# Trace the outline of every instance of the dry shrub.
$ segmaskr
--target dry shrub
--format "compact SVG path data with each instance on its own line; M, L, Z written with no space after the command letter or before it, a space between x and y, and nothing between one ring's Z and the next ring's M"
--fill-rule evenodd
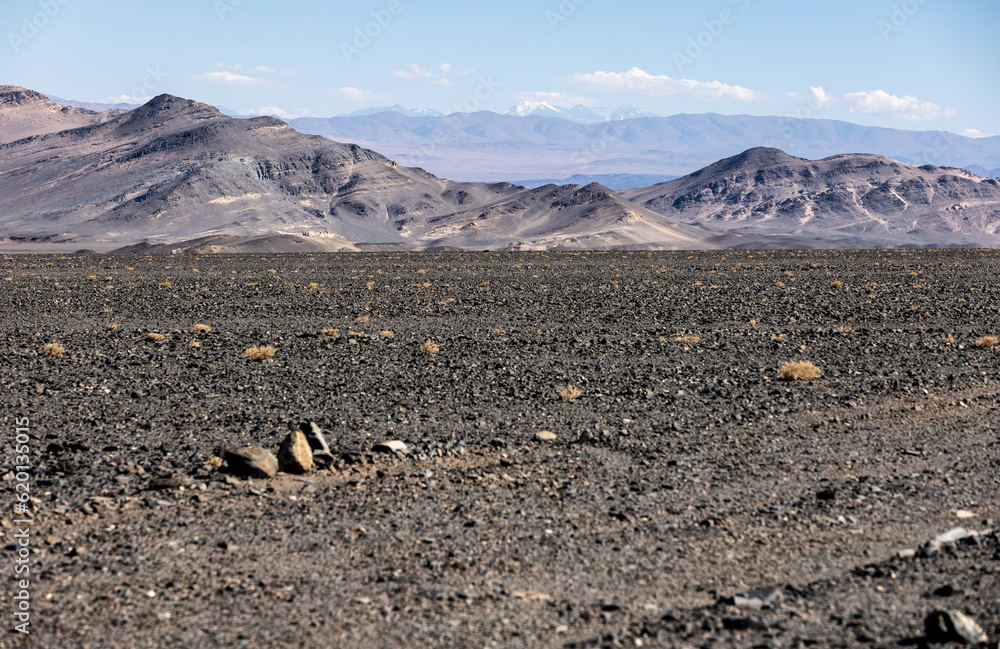
M491 282L487 280L480 283L479 286L480 288L485 289L489 288Z
M116 323L111 323L106 325L105 329L108 331L115 331L118 327Z
M56 357L60 356L65 353L66 349L58 343L53 342L47 344L43 347L42 351L44 355L52 357Z
M583 394L581 389L573 385L558 386L556 389L557 394L564 400L568 402L572 402Z
M375 285L375 281L368 281L365 286L368 291L373 291Z
M997 337L993 336L985 336L978 338L975 342L975 346L979 348L990 348L996 346L1000 341Z
M277 350L272 346L254 346L245 350L246 355L253 361L259 362L267 360L273 357Z
M365 337L366 334L364 332L354 331L348 331L348 337L356 338L357 337Z
M190 344L191 348L198 348L202 347L200 342L196 340L192 340Z
M809 361L792 361L785 364L780 368L779 373L781 378L786 381L799 380L806 380L819 377L822 373L818 367Z
M854 332L853 328L849 326L842 325L835 328L833 332L839 333L843 333L848 334Z
M433 355L437 354L441 350L438 344L430 340L428 340L422 344L420 348L423 353L427 355Z
M196 334L208 333L213 330L210 326L203 324L195 324L192 331Z
M361 324L365 324L366 323L370 320L370 316L366 315L362 315L362 316L357 317L356 321Z
M379 335L383 338L387 339L391 339L394 338L395 333L389 330L382 330Z
M314 290L318 288L319 284L315 282L313 282L308 285L308 287L309 289Z
M88 282L89 281L93 281L92 282L97 280L97 278L95 275L91 275L87 277Z
M172 286L170 282L162 282L157 286L162 289L168 289L172 288Z
M788 336L789 337L787 333L781 333L776 335L772 336L772 340L779 342L783 342L788 340Z
M277 274L278 271L274 269L269 269L266 271L270 274Z
M339 335L339 329L335 328L327 328L323 329L321 333L325 336L331 337L335 337Z
M955 335L949 334L943 341L945 344L950 345L954 344L955 340L956 340L954 336Z
M149 332L146 336L146 340L151 341L159 341L164 340L165 336L161 334L153 332Z
M830 285L831 290L832 289L839 289L843 287L844 283L841 281L832 281Z
M675 338L675 342L686 343L696 343L701 342L701 338L695 335L680 335Z

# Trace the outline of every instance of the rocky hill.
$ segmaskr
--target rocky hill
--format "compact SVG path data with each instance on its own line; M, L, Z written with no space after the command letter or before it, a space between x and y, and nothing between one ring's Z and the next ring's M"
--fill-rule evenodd
M775 234L850 239L861 245L1000 245L1000 179L988 179L961 169L907 165L885 157L865 154L839 155L815 161L790 156L777 149L756 148L718 162L685 177L649 187L622 191L623 197L677 220L728 233Z
M15 241L93 243L169 243L214 236L259 238L263 235L291 235L325 241L318 249L341 248L354 243L465 247L522 248L706 247L709 233L632 205L601 185L526 188L505 183L457 183L435 177L418 168L408 168L360 146L302 134L274 118L233 119L208 105L163 94L135 110L99 112L56 106L39 93L5 85L0 97L0 237Z

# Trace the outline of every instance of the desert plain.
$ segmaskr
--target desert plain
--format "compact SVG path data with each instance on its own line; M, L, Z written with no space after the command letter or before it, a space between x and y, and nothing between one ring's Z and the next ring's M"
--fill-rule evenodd
M0 467L6 564L2 647L831 647L947 644L948 637L928 636L924 621L936 611L959 611L979 625L991 648L1000 640L1000 344L999 252L956 250L633 252L465 252L215 255L9 255L0 259L0 417L8 450L22 419L30 420L30 636L13 631L17 469ZM265 479L236 477L220 461L228 449L255 445L272 451L304 421L321 427L334 457L330 467ZM813 363L818 377L783 379L780 369L792 360ZM251 360L248 347L274 347L268 360Z

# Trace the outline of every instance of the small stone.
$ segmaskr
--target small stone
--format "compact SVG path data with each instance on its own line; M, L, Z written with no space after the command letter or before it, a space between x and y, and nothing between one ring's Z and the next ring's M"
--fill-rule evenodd
M733 605L739 608L752 609L761 609L774 603L780 598L781 594L778 588L759 588L749 591L742 595L737 595L726 600L726 603Z
M925 621L925 633L929 642L938 643L959 642L969 644L986 643L989 639L980 626L973 620L957 610L939 610L928 616Z
M377 453L404 453L408 452L408 446L403 442L399 440L392 440L390 441L380 442L373 447L373 451Z
M278 462L273 453L258 447L241 447L224 453L224 458L232 474L241 477L264 478L273 478L278 471Z
M301 430L294 430L283 440L278 453L279 468L286 473L301 474L309 472L313 466L313 453L306 436Z
M931 540L929 545L936 548L963 540L969 536L969 532L961 527L957 527L939 535L932 540Z
M955 513L956 518L963 519L968 519L973 518L977 515L971 511L959 509Z
M191 486L193 482L190 478L182 477L163 477L152 480L149 484L148 488L151 490L161 490L172 489Z
M543 602L551 600L551 596L543 592L532 590L516 590L511 593L513 598L521 600L530 601Z
M321 468L329 468L334 464L336 459L331 450L321 428L314 422L308 421L299 424L299 428L305 435L313 454L313 461L315 465Z
M903 549L896 552L897 558L905 560L906 559L913 559L916 555L916 550L911 548L909 549Z
M557 439L557 435L550 431L541 431L535 434L535 440L543 442L548 442L553 441Z

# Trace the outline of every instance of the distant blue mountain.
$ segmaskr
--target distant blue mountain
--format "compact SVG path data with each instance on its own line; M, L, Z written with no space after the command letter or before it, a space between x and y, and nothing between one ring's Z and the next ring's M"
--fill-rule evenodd
M976 139L940 131L914 131L863 126L844 121L739 115L689 114L586 123L542 115L516 116L485 111L444 116L408 116L394 111L348 117L291 119L287 121L299 131L363 145L408 165L422 167L435 174L457 180L477 181L566 179L573 176L630 175L681 176L724 158L758 146L779 148L792 155L814 160L842 153L868 153L882 155L910 164L968 168L975 173L995 175L1000 165L1000 136Z

